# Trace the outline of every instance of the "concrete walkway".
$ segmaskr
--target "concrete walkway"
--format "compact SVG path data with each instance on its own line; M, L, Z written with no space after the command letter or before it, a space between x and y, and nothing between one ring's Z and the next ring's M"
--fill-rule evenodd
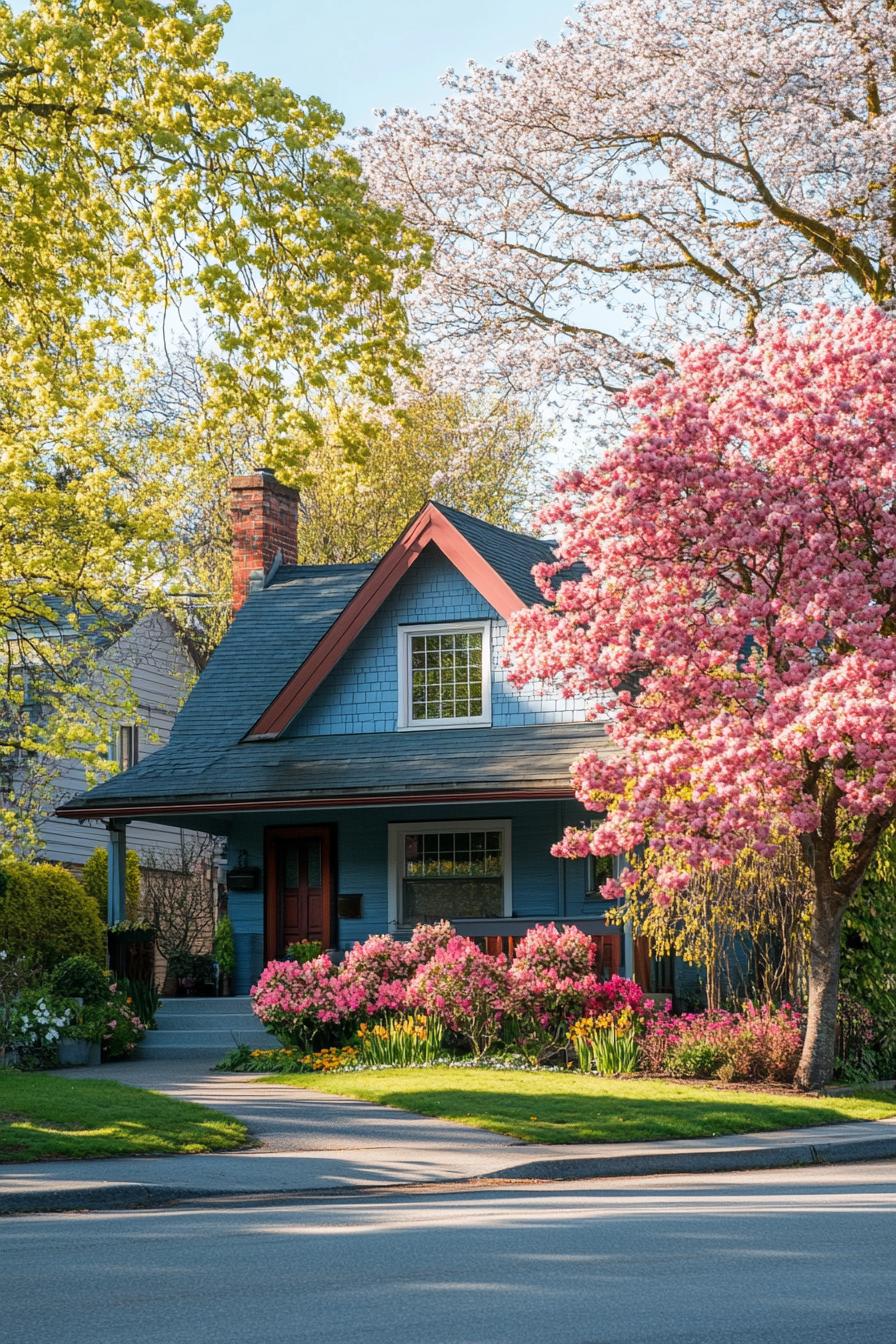
M71 1077L115 1080L217 1108L245 1122L258 1144L252 1150L233 1153L137 1158L121 1158L0 1165L0 1213L149 1206L196 1198L342 1192L471 1180L556 1180L756 1169L896 1157L896 1119L695 1140L564 1146L526 1144L508 1137L346 1098L260 1083L250 1075L204 1073L196 1062L136 1061L68 1072Z

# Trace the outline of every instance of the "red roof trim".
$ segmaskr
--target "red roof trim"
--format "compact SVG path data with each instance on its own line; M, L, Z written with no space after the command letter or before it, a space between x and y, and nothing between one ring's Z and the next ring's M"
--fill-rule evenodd
M277 738L322 683L402 578L430 544L434 544L505 619L525 605L520 598L434 503L428 503L385 555L330 628L246 735L244 740Z
M249 811L274 811L338 807L458 802L531 800L567 798L572 796L571 786L562 787L547 787L530 790L516 789L452 792L411 792L377 795L340 795L313 797L215 801L142 805L121 805L105 808L73 808L61 807L56 810L56 816L83 820L116 817L134 818L157 815L187 815Z

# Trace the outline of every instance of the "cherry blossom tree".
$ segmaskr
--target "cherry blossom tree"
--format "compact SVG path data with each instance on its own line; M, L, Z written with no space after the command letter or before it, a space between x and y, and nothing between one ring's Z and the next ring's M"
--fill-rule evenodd
M395 110L361 140L367 174L379 196L433 236L435 263L413 303L418 330L452 363L461 386L479 386L487 373L517 386L567 387L578 401L628 382L633 365L642 377L668 366L681 341L732 330L753 330L761 313L787 305L800 307L824 297L840 303L861 294L880 304L893 300L896 232L896 5L887 0L652 0L595 0L581 5L556 43L540 42L492 69L471 65L465 74L446 75L450 95L432 115Z
M537 577L551 605L531 609L515 619L510 646L515 678L556 677L568 694L601 693L618 754L612 760L587 752L572 767L576 794L586 808L602 815L592 828L569 830L553 852L568 857L638 851L624 885L649 882L660 902L686 888L694 871L725 868L748 848L770 857L781 840L795 837L812 880L807 1033L797 1081L808 1087L826 1083L833 1071L841 922L896 808L896 319L870 304L845 313L818 306L790 325L783 318L761 322L755 338L685 348L677 368L635 388L626 399L636 419L632 431L593 468L561 478L544 520L560 530L557 565L541 567ZM578 577L562 577L573 562L585 565Z

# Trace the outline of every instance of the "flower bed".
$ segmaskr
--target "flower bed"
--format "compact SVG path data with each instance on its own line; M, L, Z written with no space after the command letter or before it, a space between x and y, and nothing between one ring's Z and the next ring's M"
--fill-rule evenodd
M278 1052L239 1052L227 1058L228 1067L257 1068L262 1055L270 1055L271 1070L316 1071L370 1067L425 1066L452 1056L492 1063L510 1057L528 1067L547 1066L602 1074L645 1073L739 1081L790 1081L799 1055L803 1028L801 1014L787 1003L779 1007L745 1005L736 1012L672 1015L669 1004L659 1008L636 983L616 975L602 982L593 972L594 946L589 936L574 927L536 926L518 943L512 959L488 954L445 922L417 928L407 943L377 934L352 949L338 967L325 954L303 962L281 961L269 963L251 992L255 1013L288 1049Z

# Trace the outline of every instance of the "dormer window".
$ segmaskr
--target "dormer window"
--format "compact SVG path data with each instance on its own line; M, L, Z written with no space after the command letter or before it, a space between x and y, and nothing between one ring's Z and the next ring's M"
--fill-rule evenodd
M454 623L400 627L399 632L399 727L405 729L474 726L488 726L491 722L490 628L488 622L458 622Z

